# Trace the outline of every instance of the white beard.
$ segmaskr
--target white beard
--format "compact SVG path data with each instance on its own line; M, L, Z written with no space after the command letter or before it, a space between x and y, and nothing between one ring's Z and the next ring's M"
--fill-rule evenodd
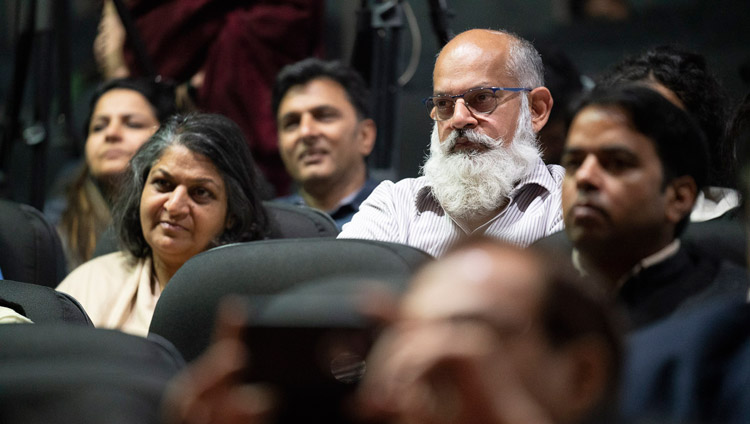
M521 111L512 143L508 144L501 138L495 139L471 129L452 131L444 142L440 142L436 122L431 135L430 155L422 169L422 174L429 179L433 194L445 211L454 219L470 221L486 217L506 203L508 195L517 183L531 171L541 156L537 136L533 131L528 101L525 97L521 104ZM464 137L473 143L483 146L486 150L451 151L460 137Z

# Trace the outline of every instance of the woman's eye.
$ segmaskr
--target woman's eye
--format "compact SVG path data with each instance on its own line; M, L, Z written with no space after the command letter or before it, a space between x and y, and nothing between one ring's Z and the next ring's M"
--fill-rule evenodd
M157 190L162 191L167 191L171 190L172 187L171 182L165 179L161 178L157 178L153 180L152 179L152 184Z
M213 195L211 191L205 188L201 187L197 187L192 190L193 196L197 199L201 200L205 200L209 199L213 197Z

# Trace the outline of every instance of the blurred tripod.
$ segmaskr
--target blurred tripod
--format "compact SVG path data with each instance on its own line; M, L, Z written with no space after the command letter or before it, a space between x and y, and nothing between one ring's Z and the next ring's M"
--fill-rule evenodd
M399 51L401 43L401 31L404 26L404 0L362 0L360 8L357 13L357 29L351 62L352 66L370 83L370 88L373 98L373 117L377 125L377 140L373 151L369 159L372 168L392 173L399 167L400 145L397 132L398 127L400 86L398 82L398 73L400 68ZM437 37L440 48L454 36L449 27L449 20L453 14L448 8L447 0L429 0L429 4L433 30Z

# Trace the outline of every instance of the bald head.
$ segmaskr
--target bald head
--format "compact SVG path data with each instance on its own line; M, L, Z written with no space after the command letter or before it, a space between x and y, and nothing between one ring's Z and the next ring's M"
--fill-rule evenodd
M434 81L439 77L454 77L462 72L479 69L492 70L495 76L513 81L520 86L534 87L543 86L543 68L540 56L531 43L509 32L484 29L471 29L459 34L443 47L437 59L433 75ZM451 71L451 76L445 73Z
M407 317L413 314L424 317L441 318L472 316L482 316L489 322L501 322L506 319L521 323L530 322L537 313L544 286L539 264L534 256L516 247L486 243L481 243L475 247L458 251L428 266L414 278L412 289L403 301L404 313Z
M433 75L434 81L444 78L451 78L473 70L483 70L502 79L513 77L508 70L507 62L510 46L514 41L510 35L501 32L481 29L476 29L461 33L444 46L437 59Z

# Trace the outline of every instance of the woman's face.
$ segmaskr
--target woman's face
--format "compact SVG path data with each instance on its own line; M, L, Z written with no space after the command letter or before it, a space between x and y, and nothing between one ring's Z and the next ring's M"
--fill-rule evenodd
M141 226L146 241L151 248L154 256L154 261L180 266L191 257L211 247L213 241L227 228L227 195L224 181L218 170L209 159L202 155L193 152L181 145L174 145L166 150L150 170L141 196L140 213Z
M115 176L124 172L128 166L128 162L138 148L158 129L159 123L148 100L141 94L135 90L117 88L110 90L100 97L96 104L91 117L85 149L86 161L93 176L98 179Z

